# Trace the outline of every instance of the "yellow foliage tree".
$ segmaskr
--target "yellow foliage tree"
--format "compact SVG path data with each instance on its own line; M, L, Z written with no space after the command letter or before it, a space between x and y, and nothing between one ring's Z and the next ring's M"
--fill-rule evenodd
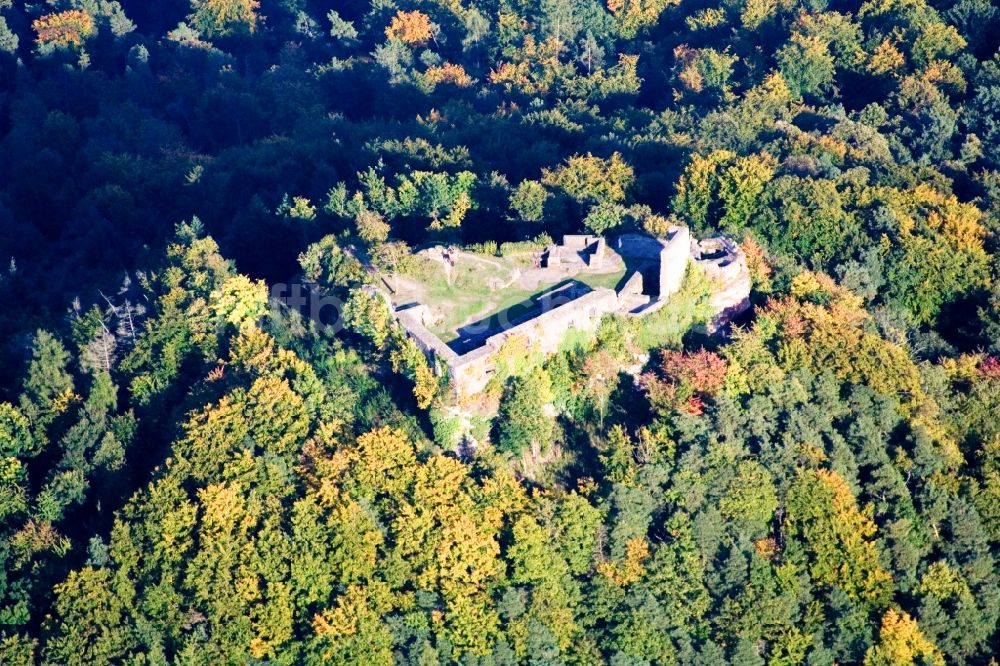
M597 571L612 581L616 586L625 587L640 580L646 572L645 563L650 554L648 541L643 537L635 537L626 542L625 555L620 562L605 561L597 564Z
M443 83L453 85L460 88L470 87L474 81L460 64L444 63L443 65L430 67L425 71L424 76L427 82L433 86Z
M259 18L257 13L259 8L259 0L191 0L192 12L189 17L194 27L206 36L227 35L245 31L251 33L255 32Z
M552 37L539 41L530 35L523 38L522 46L505 50L506 60L499 62L489 75L490 82L501 85L509 92L516 91L526 95L546 94L559 83L571 80L574 69L573 65L560 59L562 43Z
M387 38L398 40L409 45L420 45L425 43L433 37L433 28L429 17L421 12L416 10L408 12L400 10L392 19L385 31Z
M891 298L903 306L919 324L933 323L944 304L969 291L988 284L990 257L984 249L985 229L982 223L982 213L975 205L961 202L952 194L944 194L928 184L920 184L912 189L902 190L883 188L877 194L879 201L890 208L897 223L887 239L885 250L889 258L888 283Z
M891 594L891 575L880 566L878 549L872 538L877 532L876 525L869 516L858 509L854 496L844 479L834 471L821 469L801 472L789 495L785 525L788 538L802 538L809 560L809 573L815 583L827 589L838 587L854 600L878 605L885 602Z
M775 14L779 4L777 0L747 0L741 13L741 21L744 27L750 30L754 30Z
M421 409L429 408L437 394L438 384L438 380L434 373L425 360L423 363L418 363L414 371L415 375L414 395L417 401L417 406Z
M885 39L875 48L868 61L867 68L870 72L879 75L891 73L901 68L905 63L905 59L903 55L889 39Z
M602 203L623 201L627 190L634 181L634 170L616 151L609 159L605 160L591 154L571 156L564 164L553 170L543 169L541 180L544 184L558 188L577 201Z
M357 654L365 655L365 664L376 666L390 666L393 662L391 633L381 619L393 606L391 591L386 584L373 581L364 586L350 585L332 609L315 615L313 619L313 629L323 648L323 657L331 663L358 663Z
M211 295L210 306L220 320L237 328L243 330L253 327L256 323L267 312L268 293L266 284L262 281L253 281L242 275L237 275L226 280L219 289L213 291Z
M936 666L943 666L945 662L939 651L922 632L916 622L907 613L889 609L884 616L881 625L878 643L869 648L864 659L864 666L915 666L919 665Z
M663 11L668 7L680 4L680 0L608 0L607 5L610 12L614 15L621 33L625 38L632 38L641 30L655 25Z
M359 437L357 441L357 465L354 469L354 475L360 484L363 495L375 494L379 492L400 493L411 481L416 459L412 444L399 431L386 428L379 428Z
M78 48L82 46L85 40L97 33L97 27L93 17L86 12L79 10L71 10L57 13L44 15L33 22L33 27L37 35L36 42L39 47L49 46L63 48Z

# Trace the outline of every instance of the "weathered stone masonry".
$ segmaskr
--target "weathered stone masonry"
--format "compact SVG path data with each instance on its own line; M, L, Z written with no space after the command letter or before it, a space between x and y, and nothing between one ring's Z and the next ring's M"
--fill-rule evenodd
M482 391L496 372L497 355L507 340L514 336L521 336L530 348L548 356L557 351L571 329L592 334L606 315L615 313L639 316L652 312L680 289L688 263L693 261L706 270L718 285L711 302L717 314L708 327L713 332L736 314L749 306L750 283L744 256L737 245L728 239L709 239L696 244L692 242L687 228L677 226L662 240L639 234L623 234L612 241L611 248L624 258L650 261L657 265L657 283L654 289L645 289L642 272L635 271L618 290L603 288L591 290L567 302L562 298L540 296L541 312L536 316L487 337L482 345L460 355L426 327L432 316L426 305L421 304L397 309L395 315L417 345L426 355L439 373L447 372L458 397L474 395ZM604 238L589 236L566 236L562 245L547 247L541 258L542 265L555 268L571 261L599 268L607 248Z
M605 315L618 310L618 294L613 289L596 289L568 302L543 311L536 317L488 337L482 346L460 355L427 329L423 322L426 306L420 305L397 311L397 317L417 345L437 366L438 371L447 370L457 393L461 395L472 395L483 390L496 371L496 355L509 338L519 336L525 339L530 347L546 355L556 352L570 329L594 333Z

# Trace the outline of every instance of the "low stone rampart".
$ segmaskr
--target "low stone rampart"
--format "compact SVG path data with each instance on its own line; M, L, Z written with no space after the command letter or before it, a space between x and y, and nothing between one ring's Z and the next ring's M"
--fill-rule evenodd
M430 359L434 359L446 365L451 365L459 360L460 356L423 324L423 317L421 312L426 306L418 305L413 307L396 311L396 319L400 322L417 345Z
M639 271L635 271L622 287L619 293L619 297L628 296L637 296L642 295L644 287L644 281L642 273Z

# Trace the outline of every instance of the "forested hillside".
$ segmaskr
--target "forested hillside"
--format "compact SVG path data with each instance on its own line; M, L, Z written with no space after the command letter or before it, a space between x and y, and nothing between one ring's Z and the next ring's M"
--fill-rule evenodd
M885 665L996 664L1000 635L1000 4L980 0L0 0L0 664L344 664ZM606 318L595 339L572 340L548 358L515 348L481 399L486 411L455 414L448 387L369 290L373 271L404 272L415 248L440 243L496 255L544 246L565 233L664 235L678 223L700 238L724 234L739 241L753 281L753 308L722 336L705 335L706 279L690 268L681 294L650 319ZM476 436L476 446L454 445L460 419Z

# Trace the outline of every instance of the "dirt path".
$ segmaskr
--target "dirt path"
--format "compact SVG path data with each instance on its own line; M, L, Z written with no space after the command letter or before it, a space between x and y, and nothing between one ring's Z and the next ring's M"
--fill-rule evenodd
M462 251L457 251L456 255L461 258L466 258L475 261L477 261L491 265L501 270L505 270L505 267L498 262L476 255Z
M393 296L393 300L398 304L414 301L421 303L426 303L427 288L418 281L400 274L395 274L390 278L394 282L395 290Z
M426 257L438 263L442 266L447 284L450 286L453 284L452 279L452 267L450 263L441 256L429 254Z

